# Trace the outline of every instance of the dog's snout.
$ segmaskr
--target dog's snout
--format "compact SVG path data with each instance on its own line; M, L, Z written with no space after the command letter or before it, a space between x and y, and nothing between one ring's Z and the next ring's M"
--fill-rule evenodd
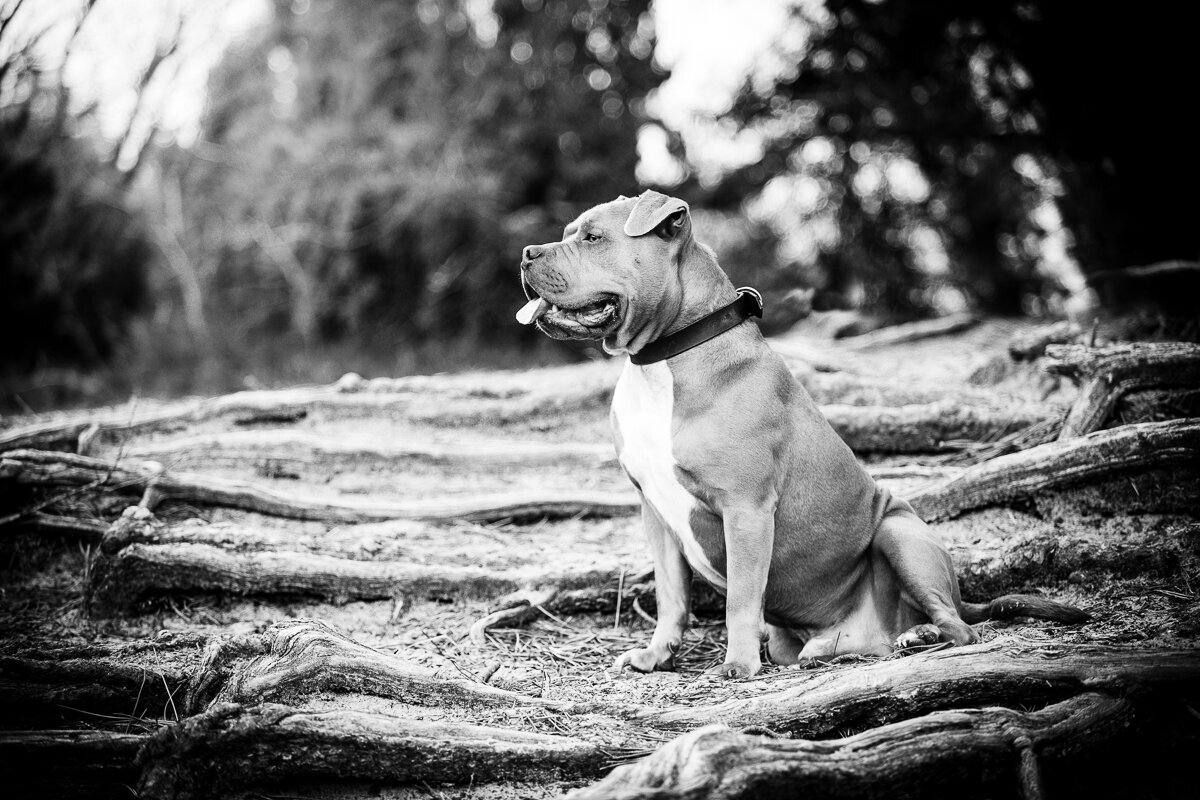
M523 255L523 261L526 263L531 262L542 256L543 252L543 248L537 245L529 245L524 248Z

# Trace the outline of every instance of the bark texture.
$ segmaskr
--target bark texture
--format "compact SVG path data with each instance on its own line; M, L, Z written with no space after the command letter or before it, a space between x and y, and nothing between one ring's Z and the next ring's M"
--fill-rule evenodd
M384 697L415 705L435 707L472 707L555 706L545 701L471 681L436 678L428 670L420 669L401 659L360 644L316 620L295 620L275 625L262 634L243 636L221 636L210 642L188 688L185 705L189 713L198 713L214 704L227 703L289 702L320 692L355 693Z
M1062 441L1045 444L1020 452L995 458L970 468L952 479L918 491L907 498L919 515L928 521L952 518L967 510L1028 497L1039 491L1073 485L1106 477L1164 467L1195 469L1200 463L1200 420L1174 420L1124 426Z
M25 486L107 488L124 494L148 494L146 503L152 506L165 501L229 508L292 519L345 523L400 519L435 521L467 520L480 522L570 517L584 515L606 516L632 513L636 506L633 495L594 491L519 490L482 497L445 497L422 500L385 501L331 497L323 499L310 493L284 492L264 484L195 473L165 471L157 462L147 462L137 469L85 456L36 450L15 450L0 455L0 477Z
M179 800L220 796L246 786L270 788L289 780L350 779L402 784L459 784L511 780L549 780L595 774L604 756L595 746L576 739L500 728L426 721L352 710L309 711L268 703L250 707L222 703L159 734L138 755L142 775L137 787L140 797Z
M768 798L870 798L964 796L977 797L1008 796L1019 786L1023 797L1043 797L1042 761L1054 762L1056 769L1087 762L1135 740L1141 721L1130 701L1089 693L1028 713L998 707L937 712L920 718L888 725L835 741L788 740L739 733L720 725L709 725L683 736L636 764L620 767L600 782L567 795L572 800L631 800L638 798L661 800L734 800Z
M1185 343L1131 343L1100 348L1089 348L1078 345L1051 345L1046 348L1047 359L1045 367L1051 373L1067 376L1082 383L1079 394L1065 420L1059 437L1064 440L1096 431L1108 421L1121 399L1135 392L1160 389L1194 389L1200 386L1200 345Z

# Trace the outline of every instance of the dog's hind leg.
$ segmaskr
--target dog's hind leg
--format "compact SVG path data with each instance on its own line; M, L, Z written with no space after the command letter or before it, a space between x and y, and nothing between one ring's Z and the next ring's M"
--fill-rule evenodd
M800 654L806 643L786 628L768 623L766 627L768 633L767 652L772 663L783 666L796 664L799 660Z
M962 645L977 642L980 638L963 620L960 613L961 603L957 580L949 553L926 524L904 502L893 498L878 526L872 547L889 562L903 588L937 628L940 640ZM929 636L929 630L912 628L902 634L896 643L915 644L914 637L922 642Z

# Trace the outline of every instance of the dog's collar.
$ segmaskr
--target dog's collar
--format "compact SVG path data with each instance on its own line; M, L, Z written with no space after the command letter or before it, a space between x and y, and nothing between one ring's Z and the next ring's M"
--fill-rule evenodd
M630 355L630 362L639 366L655 363L682 353L703 343L736 326L752 316L762 318L764 302L758 291L750 287L737 288L738 296L736 300L678 331L660 338L648 344L637 353Z

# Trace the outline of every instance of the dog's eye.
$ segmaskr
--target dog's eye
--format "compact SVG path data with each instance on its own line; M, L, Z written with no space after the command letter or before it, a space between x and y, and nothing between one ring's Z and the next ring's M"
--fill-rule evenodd
M602 238L600 235L594 232L589 232L584 234L583 241L588 242L593 242L598 241Z

